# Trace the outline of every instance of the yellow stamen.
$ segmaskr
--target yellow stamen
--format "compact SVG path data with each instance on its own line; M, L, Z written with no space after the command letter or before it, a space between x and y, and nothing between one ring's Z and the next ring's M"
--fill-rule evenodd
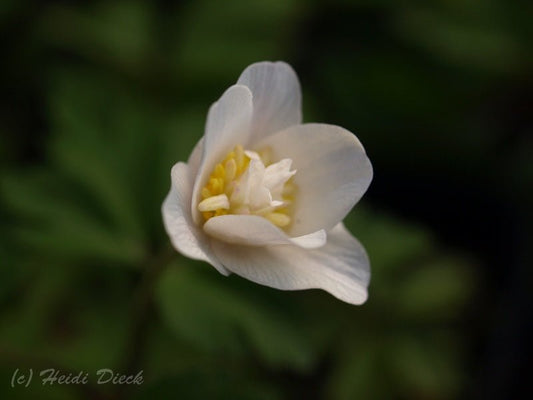
M225 178L225 170L221 163L217 164L214 171L214 175L218 178L223 179Z
M206 221L215 216L225 215L229 213L230 205L228 199L232 192L235 184L235 180L239 178L248 166L250 159L244 154L244 149L241 145L237 145L234 149L227 154L222 163L217 164L210 176L206 185L201 191L202 200L198 205L198 209Z
M243 145L237 145L235 148L235 159L238 173L242 173L243 172L245 161L245 157L244 150L242 146Z
M204 187L201 192L202 198L205 199L212 196L212 195L210 191L207 187Z
M237 166L235 161L236 160L232 158L225 162L225 173L227 181L230 182L234 180L236 176L237 172Z
M250 157L246 155L243 146L237 145L233 150L229 152L223 160L215 166L205 185L201 190L201 200L197 207L206 221L213 217L230 214L246 214L250 212L248 206L240 204L237 200L233 205L230 200L234 190L237 186L242 175L247 169L250 163ZM284 186L282 194L283 205L270 207L262 211L257 211L253 213L262 216L278 227L283 228L287 227L291 222L290 211L293 198L296 188L291 179ZM258 152L262 162L266 166L270 165L272 161L272 152L270 148L264 148Z
M289 216L285 214L278 212L272 212L264 216L275 225L279 227L285 227L290 224L291 220Z
M220 209L229 209L230 206L228 198L224 193L219 195L210 197L205 199L198 204L198 210L201 212L216 211Z

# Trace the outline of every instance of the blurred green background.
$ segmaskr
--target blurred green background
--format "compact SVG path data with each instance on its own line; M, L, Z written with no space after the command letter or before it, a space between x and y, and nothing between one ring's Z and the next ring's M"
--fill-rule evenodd
M525 334L530 326L529 254L531 237L525 226L532 201L533 109L532 3L528 1L332 1L324 2L299 0L251 1L26 1L0 1L0 397L4 399L171 399L511 399L526 389L525 370L531 345ZM367 194L345 222L367 248L373 269L368 302L362 307L349 306L320 291L284 292L263 287L234 276L225 278L205 263L191 261L174 252L163 229L159 208L169 188L169 170L175 162L186 159L202 133L207 110L248 64L264 60L286 60L296 69L303 87L304 120L337 124L357 133L374 165L375 178ZM42 386L35 377L29 388L9 386L15 369L27 374L30 368L35 372L54 367L65 373L90 372L90 384ZM103 367L128 375L143 370L144 384L137 386L96 385L94 372Z

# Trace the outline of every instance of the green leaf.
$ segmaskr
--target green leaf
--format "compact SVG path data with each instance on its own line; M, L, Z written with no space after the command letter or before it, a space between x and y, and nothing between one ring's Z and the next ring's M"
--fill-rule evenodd
M362 341L355 338L346 345L342 344L337 346L337 358L333 368L333 371L327 386L327 399L338 400L365 399L371 400L384 398L387 391L383 377L379 383L376 378L378 376L383 376L379 363L379 352L376 341Z
M419 45L432 54L448 62L456 63L463 67L499 73L513 71L520 67L524 60L523 56L525 50L518 38L511 34L505 26L498 24L499 20L495 19L484 21L480 18L472 18L466 23L455 16L450 16L432 11L415 9L400 14L396 22L396 26L398 33L407 39ZM484 15L481 9L479 14ZM423 36L419 33L423 31Z
M126 306L126 300L131 296L122 289L127 277L125 269L99 269L97 274L93 267L72 269L69 265L53 265L49 260L41 259L39 264L26 267L31 276L20 289L16 301L12 301L0 316L0 349L5 348L34 367L44 364L71 369L81 369L93 372L103 366L114 367L118 362L124 347L124 338L128 336L128 320L130 308Z
M80 258L88 257L94 259L101 258L118 262L132 263L141 259L144 255L144 249L134 238L130 238L119 232L113 232L107 223L80 199L76 199L78 194L75 190L68 191L68 183L52 175L45 173L31 173L24 175L5 177L0 181L0 193L7 204L19 217L19 223L11 229L12 235L33 248L49 254L56 253L64 256Z
M436 334L426 333L425 337L420 335L400 335L393 337L389 349L391 371L396 380L396 388L405 393L420 393L421 397L425 396L439 398L453 398L459 387L463 375L458 357L458 346L453 336L446 334Z
M456 257L445 256L429 263L424 263L411 273L405 276L403 280L398 282L396 300L398 313L408 317L442 320L452 317L458 317L461 309L467 302L468 298L472 296L475 291L472 275L471 265L464 260Z
M415 260L430 254L433 240L428 231L414 225L408 224L385 214L357 205L348 216L344 222L348 228L361 242L369 255L372 273L372 283L378 285L388 282L394 277L408 264Z
M148 57L151 41L153 8L150 2L138 1L92 2L88 7L73 7L62 4L48 7L42 17L40 32L51 45L73 51L87 58L106 63L116 64L128 70L135 72L139 71Z
M181 25L176 24L182 39L180 42L176 41L170 53L175 56L175 63L186 78L186 82L194 87L227 80L236 81L235 73L242 71L243 67L257 61L279 58L287 42L288 31L279 27L288 27L293 19L298 17L300 9L297 1L272 1L267 3L257 2L247 3L245 8L240 2L227 2L223 8L215 0L200 0L189 4L185 7ZM270 32L271 40L264 40L264 32Z
M265 302L265 297L257 296L252 292L237 291L235 285L230 285L231 279L218 275L214 271L204 272L198 267L183 267L175 266L168 270L162 279L158 288L157 299L162 314L165 320L178 336L189 341L199 348L211 352L229 352L233 354L244 354L251 349L268 364L274 366L286 365L300 369L309 367L314 362L314 355L304 333L299 327L297 321L291 320L282 307L276 307Z

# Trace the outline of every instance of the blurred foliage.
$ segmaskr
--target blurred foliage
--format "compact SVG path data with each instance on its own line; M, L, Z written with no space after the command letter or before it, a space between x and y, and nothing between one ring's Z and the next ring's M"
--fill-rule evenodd
M250 62L283 58L302 71L306 122L333 116L331 121L358 132L377 168L395 168L410 146L413 173L420 165L447 165L459 175L488 158L488 150L502 141L477 119L464 114L464 105L511 81L525 82L532 63L527 39L531 37L530 3L435 1L428 4L412 1L400 7L389 1L335 1L331 3L292 1L255 2L202 0L179 3L122 0L72 3L58 1L49 3L4 1L0 8L2 55L0 130L0 364L0 398L76 399L114 396L115 387L42 386L34 382L29 389L8 387L14 369L60 368L63 372L112 368L123 373L144 370L145 383L117 394L134 398L263 399L451 399L462 393L470 376L465 349L468 310L479 289L478 259L445 243L430 229L362 200L345 222L366 248L373 264L369 301L362 307L349 306L320 291L280 292L234 277L225 278L207 265L187 259L171 251L161 223L160 205L169 187L169 170L176 161L185 160L202 133L207 108ZM521 153L506 153L502 174L512 186L518 170L531 179L529 143L517 136ZM323 15L342 16L338 26L321 26ZM396 40L391 46L383 28ZM444 135L425 135L432 128Z

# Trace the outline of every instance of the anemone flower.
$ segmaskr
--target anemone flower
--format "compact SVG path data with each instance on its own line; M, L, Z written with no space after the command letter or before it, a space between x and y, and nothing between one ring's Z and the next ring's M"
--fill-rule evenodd
M348 303L361 304L366 301L370 275L368 258L363 247L343 225L342 220L367 190L372 178L372 167L363 147L354 134L338 126L318 123L302 124L300 84L294 70L284 62L260 62L248 66L237 80L209 110L204 135L197 144L187 162L179 162L171 169L171 189L162 206L164 225L174 247L185 256L207 262L224 275L234 273L260 284L283 290L319 288Z

